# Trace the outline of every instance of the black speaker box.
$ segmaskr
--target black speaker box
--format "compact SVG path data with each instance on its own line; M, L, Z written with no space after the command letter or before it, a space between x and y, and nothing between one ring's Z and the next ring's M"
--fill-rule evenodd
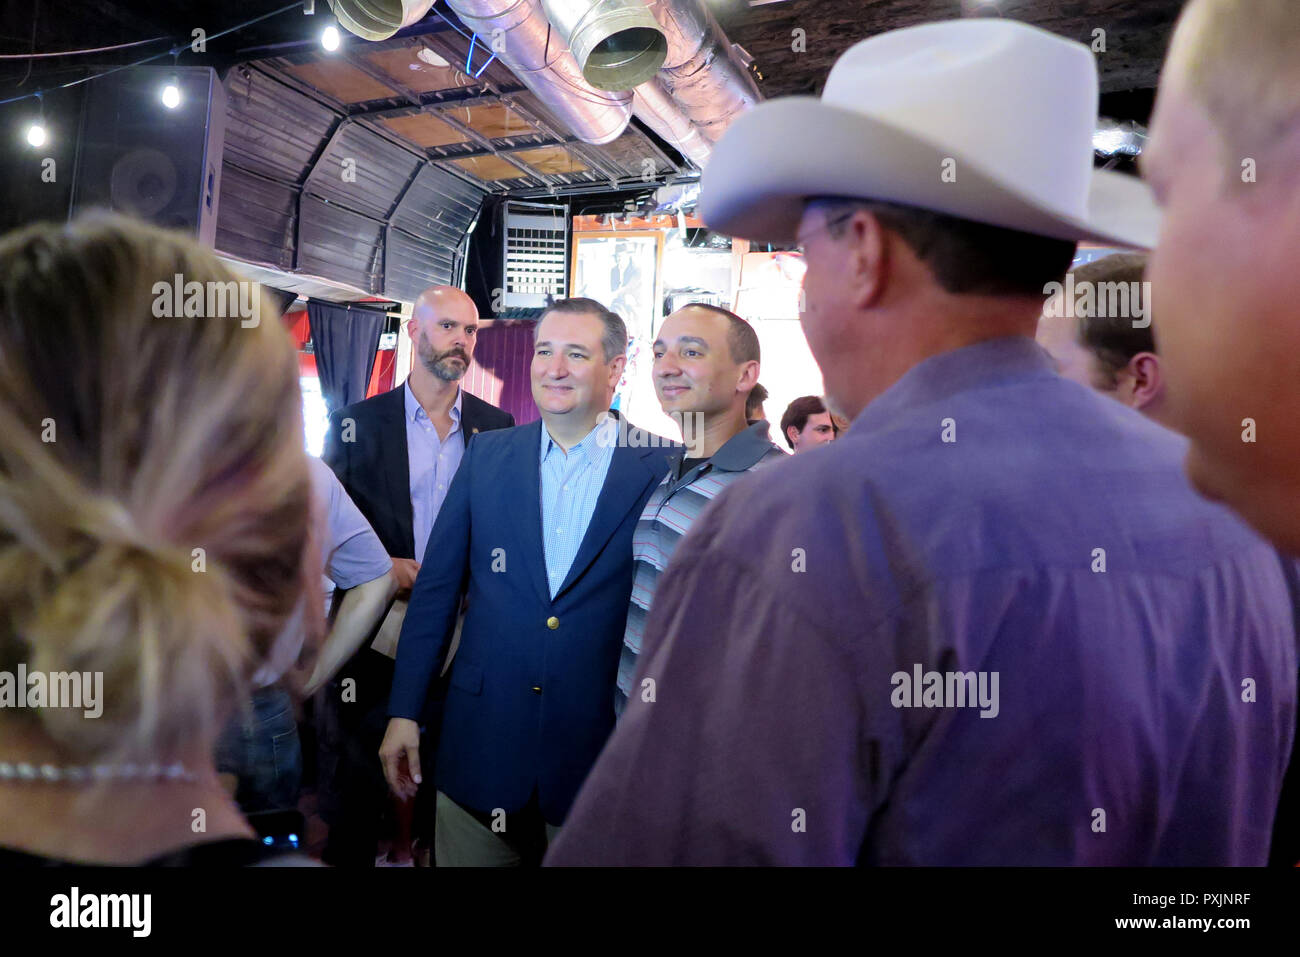
M142 67L118 71L90 82L81 124L71 207L72 216L92 208L106 208L138 217L161 226L183 230L211 247L215 238L225 124L225 92L214 69L206 67ZM180 92L180 101L173 109L163 104L162 91L174 76Z

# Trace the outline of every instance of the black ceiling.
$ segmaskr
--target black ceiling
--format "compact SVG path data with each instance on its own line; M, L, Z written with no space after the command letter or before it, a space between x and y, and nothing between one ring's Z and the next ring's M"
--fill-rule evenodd
M1106 30L1107 52L1099 57L1103 93L1154 89L1171 29L1184 0L995 0L995 7L972 0L780 0L751 7L747 0L704 0L717 14L732 41L744 46L755 58L764 76L762 86L765 96L818 92L834 59L855 41L885 30L939 19L992 11L1031 23L1084 42L1091 42L1095 29ZM92 57L0 60L0 100L58 79L73 78L82 67L115 64L169 49L176 41L188 44L193 28L203 28L209 36L248 19L289 5L283 0L186 0L180 3L132 0L0 0L0 53L8 55L110 45L162 36L173 39ZM186 53L182 59L224 67L257 54L252 48L303 40L314 42L317 21L303 15L300 6L212 42L205 59ZM799 53L792 49L795 29L806 31L806 49ZM318 8L326 10L325 0L317 0Z
M970 15L998 15L1027 22L1091 46L1097 29L1104 30L1106 51L1098 54L1104 115L1146 122L1169 38L1184 0L995 0L995 5L972 0L783 0L751 7L746 0L708 0L730 38L754 56L764 77L762 88L766 97L819 93L834 60L851 45L876 33L932 21ZM795 30L804 30L803 52L795 52Z
M178 64L215 66L233 99L228 123L218 247L247 260L290 272L329 274L336 262L314 251L334 249L315 233L338 234L343 259L361 271L343 278L355 288L375 292L403 285L407 263L411 288L454 269L450 253L484 192L540 196L632 186L647 154L656 157L655 183L689 170L682 158L635 123L619 140L600 148L576 142L498 61L454 89L412 89L402 64L381 68L371 58L420 45L463 61L470 41L437 13L452 17L442 1L411 36L379 44L349 43L338 56L382 84L376 93L330 96L328 78L302 68L323 57L318 37L324 18L303 16L302 5L280 0L149 0L0 0L0 102L159 54L163 66L179 51ZM747 0L702 0L715 11L729 38L755 57L765 97L819 92L836 57L856 41L889 29L976 12L977 0L778 0L751 7ZM1021 19L1085 43L1104 29L1108 50L1098 56L1106 117L1147 122L1164 52L1182 0L997 0L992 14ZM42 111L52 126L52 150L62 167L74 163L72 125L85 84L46 97ZM334 153L366 155L377 170L341 196L313 172ZM459 110L494 101L528 121L524 129L479 133ZM465 134L442 143L416 143L397 120L429 115ZM19 223L58 205L45 190L10 194L4 213ZM29 175L34 153L0 144L0 178ZM0 107L0 134L36 110L35 99ZM538 164L548 148L580 161L573 170ZM77 56L24 56L127 44L132 47ZM476 164L494 160L517 168L509 179ZM202 55L189 48L196 27L210 38ZM261 21L221 37L223 30L272 12ZM315 0L320 13L329 13L325 0ZM67 191L67 176L52 189ZM802 51L792 44L802 29Z
M309 34L310 19L301 15L301 6L212 42L205 58L188 51L193 29L202 28L209 37L254 17L288 6L288 0L185 0L175 3L129 0L0 0L0 54L15 55L33 52L44 53L128 43L162 37L159 41L117 51L74 57L49 57L34 61L0 60L0 99L75 77L84 69L125 63L184 44L186 48L180 62L222 66L238 61L237 48L254 43L274 43L302 38ZM31 64L31 77L22 82Z

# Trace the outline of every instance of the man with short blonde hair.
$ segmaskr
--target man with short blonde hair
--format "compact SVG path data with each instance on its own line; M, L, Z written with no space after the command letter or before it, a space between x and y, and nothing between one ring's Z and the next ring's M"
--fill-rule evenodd
M1300 7L1292 0L1191 0L1177 25L1158 96L1148 146L1140 162L1164 210L1165 225L1147 270L1159 311L1160 358L1169 384L1167 404L1170 423L1192 439L1185 466L1194 485L1210 498L1222 500L1284 550L1300 555L1300 306L1300 274L1294 259L1300 244ZM1274 833L1271 862L1292 866L1300 857L1300 782L1294 759L1284 785Z
M1178 23L1161 85L1142 167L1164 209L1164 228L1147 270L1159 311L1161 356L1168 378L1171 422L1192 440L1186 468L1194 485L1210 498L1223 500L1268 537L1291 553L1300 553L1300 310L1300 273L1294 260L1300 244L1300 7L1292 0L1193 0Z
M1231 160L1244 147L1243 155L1252 156L1283 145L1300 124L1300 14L1294 0L1192 0L1184 9L1171 44L1161 87L1177 81L1184 82L1187 91L1200 103L1219 132Z

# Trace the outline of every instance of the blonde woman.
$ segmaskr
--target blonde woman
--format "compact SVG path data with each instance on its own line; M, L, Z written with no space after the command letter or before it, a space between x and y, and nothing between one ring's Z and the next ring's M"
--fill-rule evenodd
M319 608L319 564L308 542L310 489L294 349L275 312L208 251L187 239L123 219L103 216L62 226L35 225L0 239L0 866L69 863L126 865L257 863L266 855L217 778L212 758L215 735L247 695L247 683L300 600ZM308 615L311 647L319 640L320 622Z

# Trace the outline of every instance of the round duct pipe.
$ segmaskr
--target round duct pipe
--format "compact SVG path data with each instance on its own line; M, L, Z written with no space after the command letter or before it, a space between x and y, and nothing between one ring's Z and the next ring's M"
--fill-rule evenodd
M585 142L598 145L612 142L624 132L631 118L632 93L626 91L615 93L594 88L583 76L577 61L557 35L541 6L541 0L447 0L448 5L465 25L490 44L494 53L564 125Z
M330 5L340 25L352 33L366 40L377 41L388 39L401 29L417 22L425 16L436 0L330 0Z
M568 44L587 82L597 89L608 91L630 90L656 75L663 65L668 49L666 36L643 0L542 0L542 6L550 22Z

